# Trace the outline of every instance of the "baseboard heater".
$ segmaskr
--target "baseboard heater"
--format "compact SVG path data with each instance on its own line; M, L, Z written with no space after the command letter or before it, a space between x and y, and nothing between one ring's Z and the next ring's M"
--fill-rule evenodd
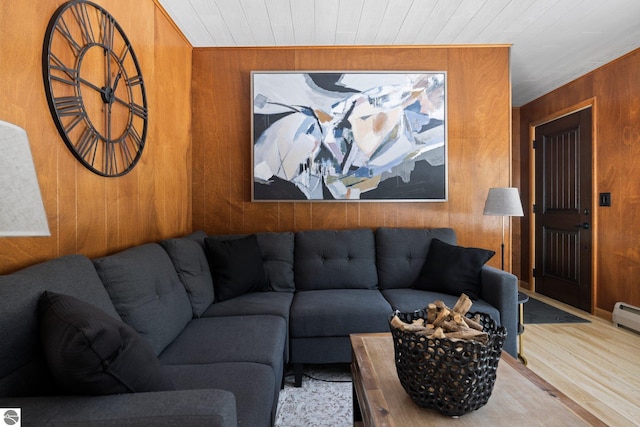
M617 302L614 307L612 319L615 326L621 326L632 330L640 334L640 307L636 307L623 302Z

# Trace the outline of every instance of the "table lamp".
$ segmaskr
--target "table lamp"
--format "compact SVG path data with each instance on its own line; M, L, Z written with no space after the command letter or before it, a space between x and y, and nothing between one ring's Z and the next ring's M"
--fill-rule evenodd
M490 188L488 194L485 204L483 215L502 216L502 242L501 246L502 252L502 270L504 270L504 253L505 229L504 225L506 216L524 216L524 215L518 189L516 188Z
M26 131L19 127L8 122L0 121L0 237L11 236L49 236L50 232L33 162Z

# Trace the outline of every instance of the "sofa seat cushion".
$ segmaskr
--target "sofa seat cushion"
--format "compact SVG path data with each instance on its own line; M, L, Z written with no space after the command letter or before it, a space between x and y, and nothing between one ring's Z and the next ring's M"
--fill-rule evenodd
M314 230L297 232L295 236L294 270L296 290L346 289L376 289L378 285L378 279L376 267L375 241L372 230L368 229L336 230Z
M411 312L425 308L428 304L440 299L449 307L453 308L459 296L421 290L415 289L389 289L382 291L384 298L389 302L393 309L402 312ZM498 309L484 301L479 299L474 301L470 311L473 312L482 312L487 314L499 324L501 324L500 315Z
M250 293L225 301L212 304L202 315L202 317L231 316L258 315L273 315L282 317L288 323L290 307L293 299L294 294L289 292L278 292L271 291L267 292Z
M194 237L176 238L163 240L159 243L169 255L179 277L186 290L190 300L194 317L200 317L203 313L214 301L214 288L207 258L202 246ZM194 233L194 236L202 235L207 236L203 233L199 234Z
M166 251L157 243L137 246L109 256L94 259L94 264L118 312L123 320L149 341L156 354L160 353L182 330L193 316L191 304L186 292Z
M224 363L189 365L169 365L162 368L165 373L170 377L178 390L199 389L219 389L231 391L235 396L238 426L267 427L271 425L271 420L277 404L273 393L273 389L279 390L280 379L274 377L273 371L267 366L258 363L242 362L228 362Z
M378 290L352 289L331 289L319 291L304 291L296 293L291 307L290 320L290 334L292 338L305 337L323 337L346 336L352 333L383 332L389 331L388 319L392 312L391 307Z
M40 298L38 308L41 342L50 371L58 386L66 393L98 395L170 390L174 389L173 384L160 372L160 364L150 345L131 327L120 320L114 318L92 305L67 295L45 291Z
M286 324L283 318L278 316L233 316L201 318L192 320L177 338L160 354L159 359L163 365L203 364L227 362L251 362L260 363L271 367L276 375L281 377L284 363L283 357L286 339Z
M13 396L40 395L49 393L54 389L54 384L47 370L39 341L37 307L39 297L45 290L49 290L74 296L95 306L115 319L120 318L90 259L82 255L68 255L28 267L10 274L0 275L0 325L0 343L0 397Z
M250 293L225 301L213 304L203 313L202 317L260 315L267 315L280 316L285 320L285 324L289 325L290 308L294 294L290 292L282 292L268 291L270 292ZM285 362L289 361L289 350L288 327L287 328L287 338L285 341Z
M421 229L415 228L393 228L383 227L377 229L375 233L377 266L380 289L411 288L418 277L428 255L432 239L437 239L452 244L456 244L456 236L454 230L450 228Z

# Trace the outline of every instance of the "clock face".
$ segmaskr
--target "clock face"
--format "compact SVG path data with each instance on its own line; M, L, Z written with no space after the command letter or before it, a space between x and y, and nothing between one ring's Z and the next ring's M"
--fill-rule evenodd
M66 145L80 162L90 170L102 176L121 176L130 171L140 159L145 143L148 120L148 112L143 77L133 49L122 29L112 16L100 6L84 0L76 0L63 4L54 14L47 29L43 50L43 76L48 103L56 126Z

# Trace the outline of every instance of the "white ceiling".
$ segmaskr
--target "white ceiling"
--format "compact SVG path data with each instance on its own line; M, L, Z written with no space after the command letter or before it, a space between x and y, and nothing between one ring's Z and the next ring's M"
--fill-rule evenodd
M265 46L428 45L471 44L511 44L512 106L521 106L635 49L640 47L640 0L158 0L194 47Z

